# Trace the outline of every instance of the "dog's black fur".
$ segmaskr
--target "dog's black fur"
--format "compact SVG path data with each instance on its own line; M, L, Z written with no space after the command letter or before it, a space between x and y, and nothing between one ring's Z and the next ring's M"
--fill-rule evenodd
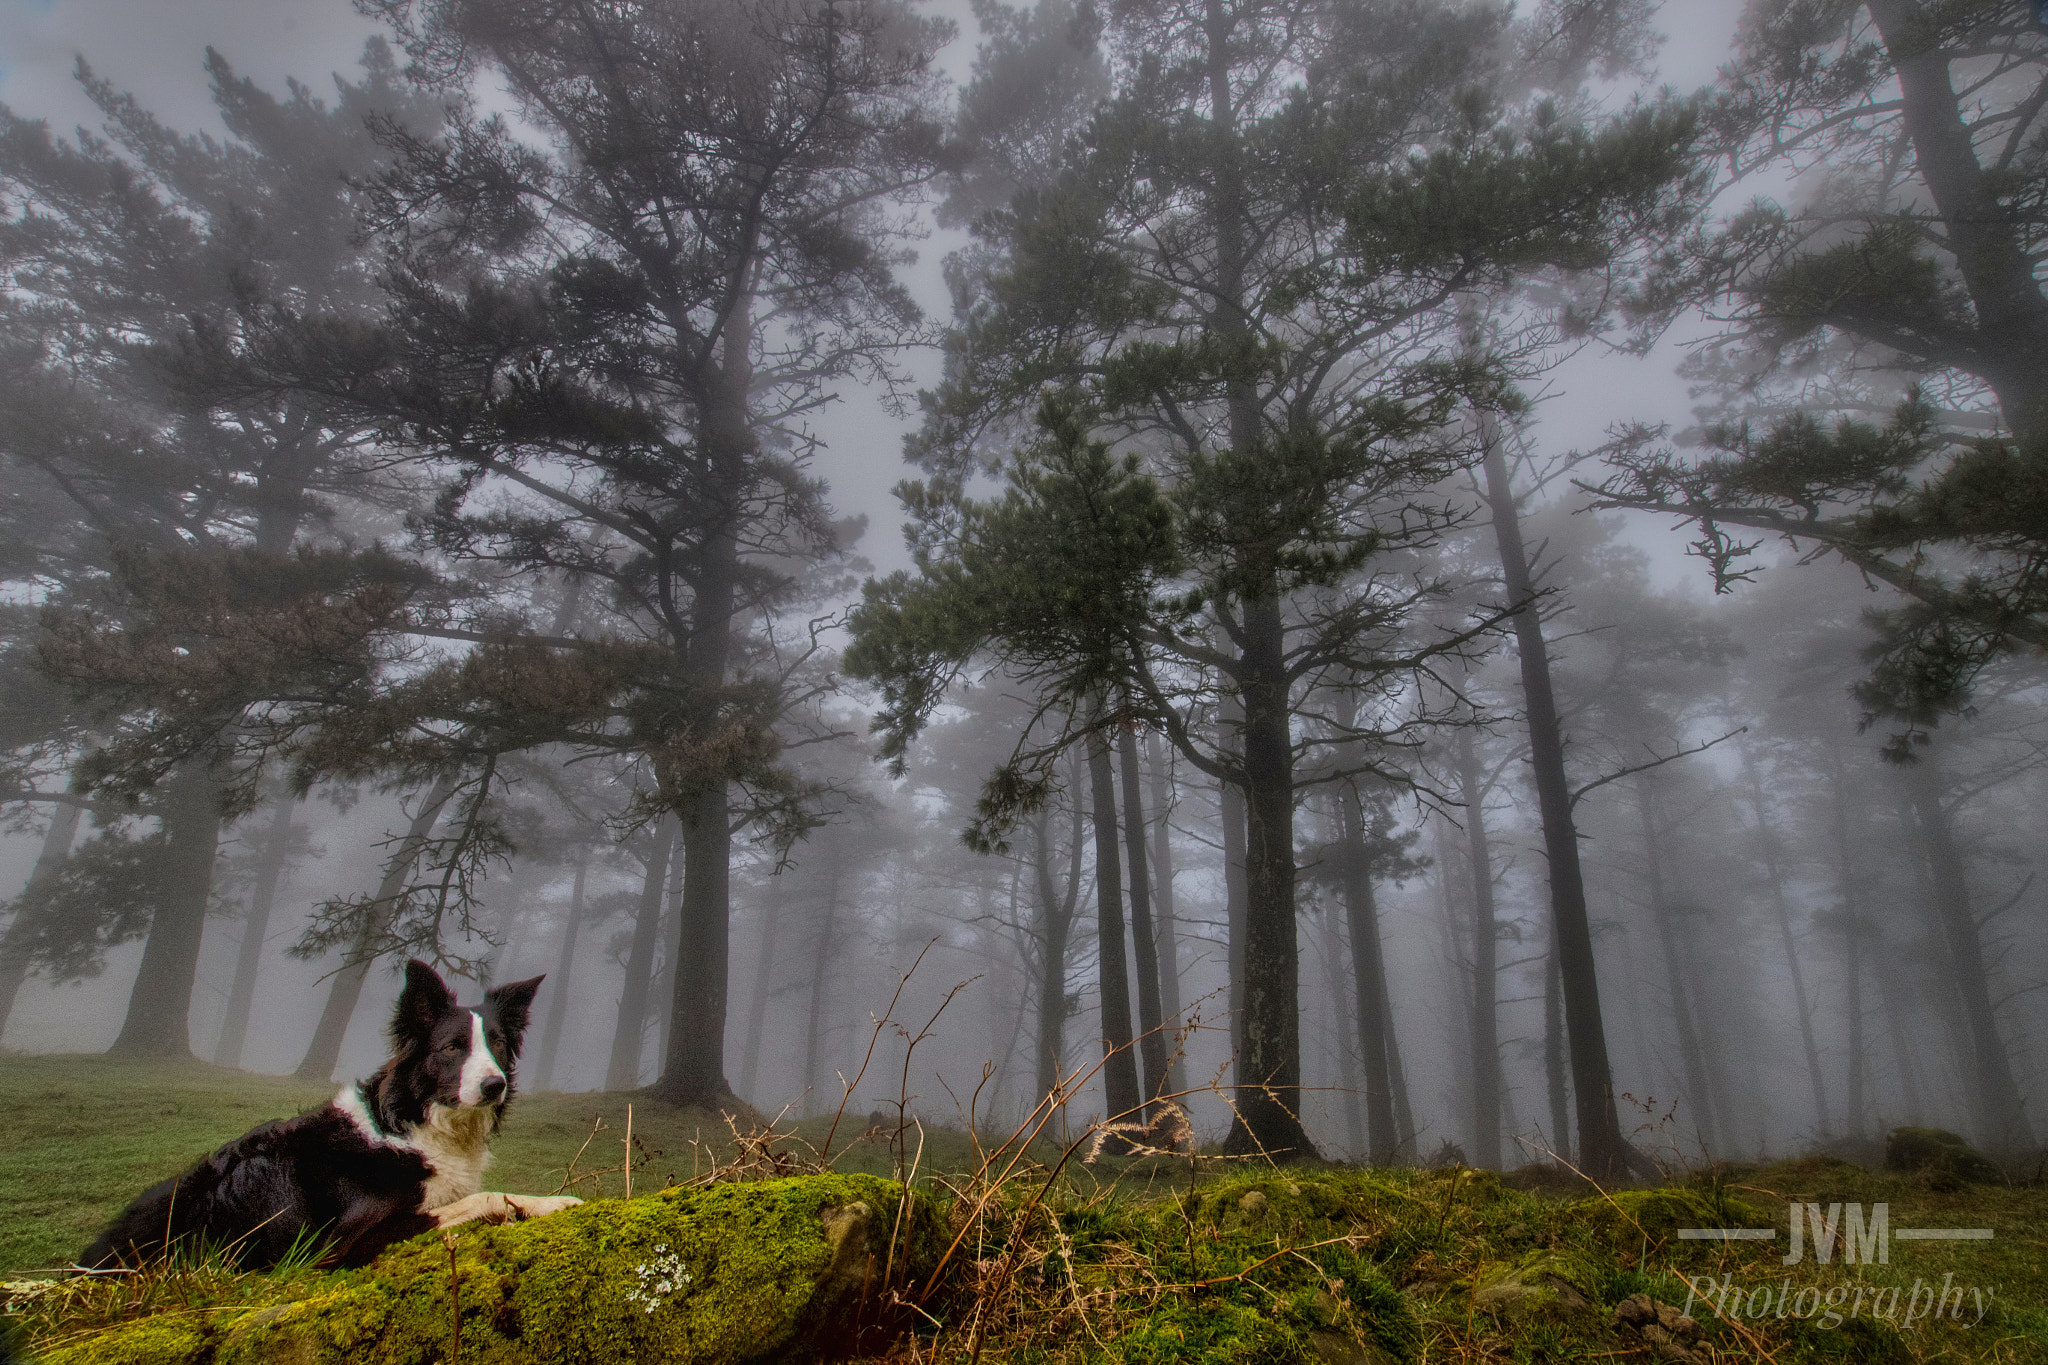
M414 959L392 1023L393 1055L375 1074L344 1089L334 1101L297 1117L265 1123L213 1153L195 1167L142 1193L79 1257L83 1268L134 1267L177 1251L215 1250L248 1270L276 1265L295 1244L327 1244L322 1262L351 1268L366 1264L388 1245L440 1225L431 1210L477 1192L488 1144L513 1094L514 1069L540 977L494 988L475 1008L463 1008L431 966ZM465 1106L460 1093L479 1018L490 1052L470 1073L476 1095Z

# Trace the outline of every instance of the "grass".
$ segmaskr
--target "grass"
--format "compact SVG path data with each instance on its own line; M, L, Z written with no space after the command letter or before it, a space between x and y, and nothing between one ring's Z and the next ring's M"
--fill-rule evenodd
M1695 1305L1691 1361L1819 1365L2041 1365L2048 1360L2048 1190L2036 1181L1994 1187L1875 1172L1821 1157L1693 1174L1674 1192L1618 1191L1610 1201L1581 1187L1466 1171L1261 1170L1181 1159L1074 1165L1048 1186L1047 1163L1036 1158L1005 1179L973 1181L974 1147L963 1133L928 1131L918 1169L961 1246L942 1274L909 1289L929 1315L911 1342L919 1359L1005 1363L1313 1361L1318 1358L1400 1365L1662 1360L1639 1330L1618 1325L1613 1310L1637 1293L1677 1306L1702 1275L1764 1295L1762 1316ZM133 1194L255 1123L323 1100L333 1089L205 1067L137 1067L100 1058L0 1057L0 1103L9 1114L13 1145L0 1159L0 1276L64 1263ZM498 1144L492 1188L548 1193L575 1175L577 1193L620 1195L626 1103L633 1103L637 1194L736 1158L721 1121L631 1094L522 1095ZM1888 1204L1892 1228L1991 1227L1992 1240L1894 1243L1889 1265L1780 1264L1791 1202ZM1956 1321L1824 1329L1772 1312L1778 1295L1900 1291L1945 1281L1990 1292ZM101 1321L186 1304L244 1304L307 1293L316 1271L244 1279L196 1266L165 1277L125 1307L111 1300L85 1315ZM848 1115L834 1143L840 1169L889 1173L893 1158L881 1137L858 1137L866 1117ZM1719 1244L1677 1239L1677 1227L1717 1221L1777 1224L1776 1242ZM1485 1288L1516 1282L1575 1288L1484 1306ZM826 1123L808 1121L797 1136L816 1147Z
M0 1278L67 1265L122 1208L145 1188L184 1169L260 1122L294 1114L332 1098L339 1086L225 1069L199 1062L137 1063L93 1055L0 1055L0 1112L8 1115L8 1148L0 1154ZM487 1187L511 1192L553 1193L573 1178L569 1192L586 1197L622 1194L627 1107L632 1106L636 1192L651 1192L733 1156L730 1134L717 1114L671 1106L644 1095L594 1092L521 1094L496 1142ZM848 1112L833 1142L847 1156L834 1166L846 1171L889 1174L893 1161L884 1139L862 1135L868 1118ZM924 1169L957 1171L970 1164L970 1143L956 1131L936 1130L925 1135ZM830 1118L793 1125L812 1145L823 1144Z

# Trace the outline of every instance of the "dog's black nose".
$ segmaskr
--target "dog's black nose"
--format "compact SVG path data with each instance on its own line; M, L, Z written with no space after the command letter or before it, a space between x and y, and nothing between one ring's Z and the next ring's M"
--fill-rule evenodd
M481 1082L480 1091L485 1102L495 1102L504 1096L507 1082L502 1077L494 1076L487 1078Z

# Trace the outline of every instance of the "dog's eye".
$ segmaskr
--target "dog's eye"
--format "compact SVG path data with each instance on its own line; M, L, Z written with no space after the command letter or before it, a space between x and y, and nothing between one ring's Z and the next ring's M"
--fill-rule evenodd
M442 1052L453 1054L458 1054L467 1050L461 1042L452 1042L443 1046Z

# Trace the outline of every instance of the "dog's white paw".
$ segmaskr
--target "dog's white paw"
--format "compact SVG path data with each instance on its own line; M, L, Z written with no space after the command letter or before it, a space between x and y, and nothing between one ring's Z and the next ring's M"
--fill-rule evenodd
M510 1209L510 1220L515 1221L546 1216L582 1204L582 1199L572 1196L543 1196L505 1195L505 1200Z

